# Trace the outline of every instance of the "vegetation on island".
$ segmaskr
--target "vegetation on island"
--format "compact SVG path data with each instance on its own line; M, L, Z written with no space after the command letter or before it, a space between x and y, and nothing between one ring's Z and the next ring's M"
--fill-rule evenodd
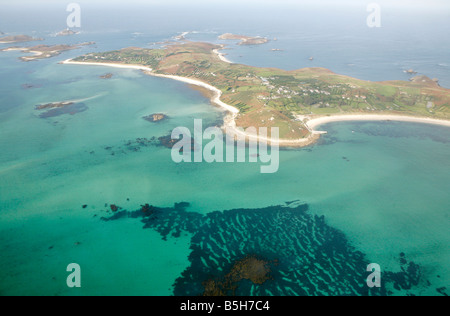
M259 45L264 44L269 42L270 41L266 38L258 37L253 37L241 35L237 35L229 33L227 33L220 36L219 35L219 39L224 40L237 40L241 41L237 44L240 45Z
M9 36L1 37L0 39L0 43L5 44L14 43L18 43L34 41L41 41L44 39L40 38L34 38L30 36L26 35L16 35L14 36Z
M78 34L78 33L74 31L69 29L69 28L66 29L61 31L56 34L56 36L68 36Z
M409 81L396 81L374 82L361 80L338 74L323 68L307 68L291 71L272 68L261 68L238 64L232 64L222 61L215 51L224 47L208 43L186 42L181 44L169 45L161 49L147 49L134 47L108 52L87 54L73 60L80 62L115 63L150 66L155 74L174 75L202 81L220 89L223 94L220 100L239 109L240 113L236 117L236 125L245 128L250 126L265 127L280 127L280 138L296 139L308 136L310 132L303 122L304 117L322 116L347 113L362 114L389 114L406 115L444 119L450 119L450 90L440 87L436 81L424 76L416 76Z
M75 45L67 45L65 44L48 46L50 45L39 45L31 47L11 47L1 50L4 51L11 51L15 50L20 51L24 53L30 53L34 55L20 57L20 60L25 61L25 62L54 57L59 55L63 52L80 48L83 46L92 45L96 42L87 42Z

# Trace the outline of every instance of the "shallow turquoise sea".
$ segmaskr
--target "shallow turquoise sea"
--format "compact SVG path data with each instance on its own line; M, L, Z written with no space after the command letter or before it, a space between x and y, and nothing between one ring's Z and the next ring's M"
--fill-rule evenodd
M450 129L446 127L396 122L349 122L328 124L320 127L329 132L316 144L307 148L281 150L279 172L272 174L260 174L261 163L173 163L170 149L158 145L157 138L168 135L178 125L193 129L194 119L203 119L204 127L220 124L224 113L200 94L183 83L147 76L136 70L57 64L62 60L92 51L103 51L129 46L152 47L151 43L169 39L180 31L201 29L206 31L189 34L188 39L219 42L216 35L229 32L278 37L267 46L241 47L230 43L229 58L236 62L290 69L310 66L309 56L316 57L313 65L327 67L337 72L369 80L409 79L402 71L413 67L422 74L439 77L443 86L448 86L448 42L436 45L436 36L424 37L427 42L418 48L401 32L390 32L394 18L384 19L387 28L372 41L367 30L350 35L339 29L328 37L318 21L310 30L292 24L295 19L269 24L248 23L235 29L232 23L206 28L219 22L207 16L201 20L188 20L192 24L168 25L164 34L146 30L104 33L88 30L73 38L54 38L43 32L44 43L97 41L96 45L65 53L55 58L28 63L18 61L19 52L0 52L0 295L200 295L203 290L202 282L212 278L222 279L235 262L251 254L279 264L270 266L273 279L259 286L244 280L239 285L237 295L446 295L450 286L450 236L449 232L450 178ZM34 109L37 104L78 99L75 111L56 116ZM366 284L368 263L378 263L382 270L382 290L369 290ZM81 288L68 288L66 268L72 262L81 266ZM164 112L170 119L157 123L146 122L142 116ZM393 49L383 55L379 44L388 36ZM142 215L141 206L151 204L152 216ZM113 73L111 80L99 79L105 73ZM116 213L111 212L111 204L122 208ZM286 51L274 53L271 48L282 48ZM436 48L431 53L423 51L430 46Z
M86 66L58 65L53 61L34 65L40 71L15 76L8 86L24 82L42 82L42 87L21 90L19 94L4 91L2 104L14 103L15 107L2 111L0 118L1 169L0 202L1 294L78 295L124 294L165 295L184 292L174 284L184 270L193 268L192 248L197 231L186 229L176 236L169 234L165 241L157 229L144 229L140 219L128 218L105 222L99 218L111 216L109 205L115 204L131 212L146 204L169 208L179 202L191 203L186 211L206 216L212 212L239 209L243 212L282 205L289 201L308 205L308 214L324 216L326 225L342 232L350 246L363 253L368 261L380 264L384 271L400 271L399 254L404 252L409 260L420 266L422 276L420 284L394 294L433 294L450 282L447 264L450 258L448 220L450 169L450 130L444 127L393 122L335 123L323 126L329 133L315 145L307 148L280 151L280 170L274 174L260 174L260 163L196 163L175 164L171 159L170 150L161 146L137 144L135 139L165 136L178 125L192 128L194 118L202 118L205 125L220 122L223 113L214 107L198 92L181 83L147 76L138 71ZM88 109L79 113L41 119L34 106L41 103L95 97L83 102ZM66 285L66 266L74 261L82 267L82 288L70 290ZM171 119L155 124L147 122L141 117L157 112L166 113ZM24 66L18 62L9 65L11 73ZM103 80L98 77L108 72L115 74L111 80ZM255 230L259 225L257 215L248 226ZM225 253L215 250L218 259L226 260ZM365 272L365 266L356 266L354 270ZM10 60L12 56L2 55L3 60ZM348 276L340 275L343 283Z

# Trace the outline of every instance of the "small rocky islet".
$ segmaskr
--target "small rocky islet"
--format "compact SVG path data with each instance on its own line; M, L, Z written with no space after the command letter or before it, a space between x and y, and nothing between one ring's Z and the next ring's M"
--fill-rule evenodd
M168 119L168 116L164 114L160 113L154 113L156 114L147 115L149 116L144 116L143 119L149 122L150 122L154 123L163 121Z
M114 76L113 75L112 73L108 73L104 75L101 75L100 78L102 79L110 79Z

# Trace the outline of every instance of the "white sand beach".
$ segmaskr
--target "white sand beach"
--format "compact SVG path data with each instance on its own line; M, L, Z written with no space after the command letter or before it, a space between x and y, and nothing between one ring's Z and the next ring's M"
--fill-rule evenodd
M233 62L232 62L226 58L224 54L218 51L221 49L216 49L212 51L215 53L216 53L221 61L231 64L233 64Z
M450 121L445 120L428 118L424 117L418 117L397 115L377 114L349 114L347 115L337 115L321 117L313 118L309 120L306 124L311 131L319 132L315 128L326 123L345 121L397 121L418 123L431 124L446 126L450 127Z

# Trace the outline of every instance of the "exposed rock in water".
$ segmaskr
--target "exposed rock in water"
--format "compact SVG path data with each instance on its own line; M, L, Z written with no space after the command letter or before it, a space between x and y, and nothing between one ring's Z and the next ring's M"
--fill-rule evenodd
M170 149L172 149L174 145L181 141L178 139L172 139L171 135L166 135L168 136L163 136L158 138L160 145ZM191 151L196 151L199 145L197 145L193 137L190 138L190 144ZM180 153L184 151L184 147L180 149ZM185 139L182 140L185 142L189 142L189 140ZM189 143L184 144L187 145L189 144Z
M50 109L66 107L67 106L73 105L74 103L70 101L65 101L63 102L56 102L44 104L36 106L36 110Z
M166 114L159 113L155 113L157 114L152 114L148 116L143 117L146 121L153 122L159 122L168 119L168 116L164 115Z
M57 33L57 36L68 36L78 34L78 33L69 29L66 29Z
M39 115L40 118L46 118L55 117L67 114L72 115L83 112L89 109L84 103L75 103L69 102L69 104L66 104L62 106L52 107L45 107L42 109L46 109L50 108L51 109Z
M113 75L112 73L110 73L100 76L101 79L110 79L114 76Z

